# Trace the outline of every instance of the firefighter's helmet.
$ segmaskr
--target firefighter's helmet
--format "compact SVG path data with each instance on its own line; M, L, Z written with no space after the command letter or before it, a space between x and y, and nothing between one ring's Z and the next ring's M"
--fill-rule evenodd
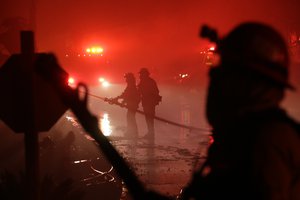
M124 76L125 79L131 81L135 81L135 78L133 73L125 73Z
M141 68L139 72L140 75L144 75L149 76L150 74L149 70L146 68Z
M220 52L221 63L226 66L234 66L245 67L266 77L269 78L285 87L293 88L288 81L289 56L286 44L283 38L276 30L269 26L261 23L253 22L248 22L240 25L233 29L229 34L219 41L218 48L219 54Z

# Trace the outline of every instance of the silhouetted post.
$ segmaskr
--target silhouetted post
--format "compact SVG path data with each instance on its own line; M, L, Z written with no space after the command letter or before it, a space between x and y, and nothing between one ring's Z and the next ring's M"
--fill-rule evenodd
M0 69L0 92L1 96L0 101L0 119L4 122L16 133L24 133L25 153L26 199L31 200L38 200L40 191L39 186L40 179L39 176L39 154L38 133L48 131L66 111L67 107L63 104L51 85L40 76L37 72L35 61L41 54L34 53L34 35L32 31L21 31L21 54L13 54L4 64Z
M34 96L33 91L32 87L29 91L29 105L28 116L30 120L24 137L25 145L25 164L26 188L27 198L30 200L39 200L39 153L38 136L38 132L35 125L34 102ZM34 64L34 36L33 32L29 31L21 31L21 54L24 54L25 63L24 63L29 71L29 81L34 81L34 68L33 70ZM35 83L30 83L33 85Z

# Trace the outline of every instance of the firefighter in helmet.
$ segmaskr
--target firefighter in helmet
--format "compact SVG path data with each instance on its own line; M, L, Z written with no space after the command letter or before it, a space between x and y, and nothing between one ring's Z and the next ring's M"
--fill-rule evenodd
M210 145L206 162L195 174L190 184L183 192L183 199L200 199L213 200L217 199L248 200L258 199L263 200L294 200L300 198L300 181L299 177L300 171L300 144L299 125L289 116L281 105L286 89L295 89L288 80L289 70L289 55L284 39L275 29L265 24L254 22L247 22L236 27L226 36L218 41L214 31L202 31L201 35L208 37L217 43L217 50L220 56L220 63L216 66L211 68L209 73L210 79L207 98L206 113L208 121L212 127L214 142Z
M133 73L125 73L124 77L126 81L127 85L125 89L122 93L122 94L112 99L110 99L110 101L115 102L120 99L123 101L121 102L127 109L127 129L125 133L125 137L130 137L137 138L138 136L138 131L136 119L136 113L140 101L140 97L137 88L136 84L136 80Z
M145 118L148 130L147 134L143 137L153 139L154 137L154 123L155 109L156 107L160 102L162 98L159 94L159 90L156 82L154 79L150 77L150 73L148 69L146 68L141 68L139 72L139 75L140 81L137 87L140 95L141 99L142 106L145 113Z

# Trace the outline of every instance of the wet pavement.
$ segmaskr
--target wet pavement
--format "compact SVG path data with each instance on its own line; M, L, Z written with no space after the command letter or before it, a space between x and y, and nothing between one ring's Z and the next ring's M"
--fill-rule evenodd
M95 98L90 98L89 105L90 109L99 119L99 126L105 135L110 139L111 143L129 164L138 177L143 183L145 187L166 195L175 197L188 182L197 165L201 165L206 157L206 152L210 137L209 129L203 119L203 111L199 114L204 102L200 102L204 94L196 93L190 93L176 96L176 99L172 98L169 87L165 89L163 103L157 107L157 115L166 119L189 126L199 127L205 129L202 131L190 131L186 129L163 122L155 121L155 136L154 140L142 139L147 132L143 114L137 114L137 119L139 131L139 138L127 138L123 136L126 129L126 110L122 108L108 104ZM63 181L67 178L72 178L76 186L80 188L84 188L85 194L85 199L95 199L100 196L104 199L130 199L122 180L117 175L113 168L99 149L91 137L87 135L71 112L67 111L49 132L40 134L40 160L41 176L50 175L55 181L59 182ZM23 150L22 134L14 134L5 125L1 123L1 131L4 132L1 149L0 170L8 168L16 172L22 169L24 158L22 157L24 149ZM11 152L10 156L4 155L8 148Z

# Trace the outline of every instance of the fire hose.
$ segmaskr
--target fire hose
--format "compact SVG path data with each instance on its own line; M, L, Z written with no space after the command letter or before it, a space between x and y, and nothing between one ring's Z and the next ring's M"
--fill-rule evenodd
M172 121L156 116L153 117L153 118L159 121L160 121L176 126L183 128L188 129L190 132L194 130L195 131L202 131L207 132L211 131L209 129L194 127L195 126L190 126L182 124ZM114 100L108 98L102 97L89 93L86 95L88 95L95 98L102 100L110 104L119 106L120 107L128 109L132 109L130 108L128 108L127 105ZM143 111L138 109L137 108L136 112L143 115L147 115L148 114Z

